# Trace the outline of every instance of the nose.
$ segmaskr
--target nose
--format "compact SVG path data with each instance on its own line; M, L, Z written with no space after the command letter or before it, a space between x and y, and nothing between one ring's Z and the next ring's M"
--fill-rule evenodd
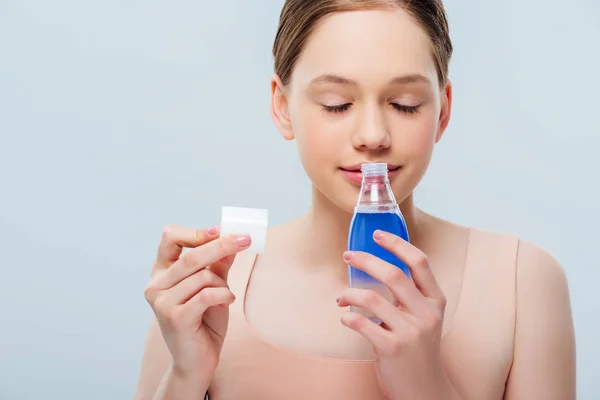
M352 143L355 148L359 150L370 150L379 151L389 148L391 144L391 138L381 111L374 107L371 109L365 110L362 120L358 125L352 137Z

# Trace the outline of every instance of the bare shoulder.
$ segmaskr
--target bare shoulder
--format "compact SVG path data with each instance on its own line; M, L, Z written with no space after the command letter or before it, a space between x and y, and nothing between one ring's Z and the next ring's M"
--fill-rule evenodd
M517 271L521 277L531 279L543 279L546 283L551 282L555 285L565 285L567 280L564 267L550 250L531 242L521 239L519 242L519 247L517 255ZM535 282L527 282L535 285Z
M548 249L540 245L524 239L514 233L471 227L470 232L470 244L472 251L483 254L496 260L503 260L497 264L512 269L516 275L516 286L519 308L525 304L537 304L548 301L553 302L561 302L568 305L569 301L569 294L566 270L555 255Z
M574 327L568 283L565 270L554 254L544 247L520 239L516 264L516 322L514 352L514 359L506 389L506 399L576 399L576 351Z
M520 239L517 257L517 302L519 310L532 312L532 318L539 319L539 313L551 312L554 318L562 318L564 323L571 324L570 294L567 276L565 269L554 254L542 246Z
M454 243L458 240L464 241L468 238L468 244L473 251L483 252L495 258L500 257L506 260L506 267L516 267L519 280L523 281L527 285L541 285L541 281L535 282L529 280L544 278L544 282L556 285L565 285L567 280L565 270L555 255L548 249L542 246L523 239L517 233L498 231L484 228L464 226L453 222L429 215L423 214L423 219L429 228L428 232L431 236L439 238L437 242L441 241Z
M439 247L441 243L457 245L457 236L461 236L467 229L470 252L479 260L490 260L497 268L492 268L493 272L508 279L495 279L490 282L491 287L514 287L515 299L513 350L512 359L504 398L508 400L531 399L576 399L576 348L574 326L566 270L556 256L548 249L538 244L522 239L518 234L490 230L474 227L468 228L429 216L425 219ZM488 267L486 263L482 261L481 266Z
M474 240L474 245L485 246L487 250L491 251L497 256L506 256L513 260L517 275L518 286L525 286L546 284L551 282L554 285L563 285L566 281L566 275L565 270L554 254L548 249L540 245L524 239L515 233L490 230L478 228L472 228L477 234L479 240Z

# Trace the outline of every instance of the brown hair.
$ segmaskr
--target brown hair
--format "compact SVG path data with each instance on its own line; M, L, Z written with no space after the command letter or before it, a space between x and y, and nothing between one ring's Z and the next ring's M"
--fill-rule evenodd
M424 28L432 43L432 52L436 65L439 80L442 87L446 84L450 59L452 54L453 48L449 33L448 23L442 0L286 0L281 13L279 24L273 47L273 54L275 61L275 70L285 86L289 83L295 65L309 36L316 26L319 20L329 14L336 12L397 7L401 7L405 10Z

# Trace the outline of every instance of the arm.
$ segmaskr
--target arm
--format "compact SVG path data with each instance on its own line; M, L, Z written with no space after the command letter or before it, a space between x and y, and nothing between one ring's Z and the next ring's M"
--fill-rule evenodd
M530 243L521 242L517 262L517 308L514 355L513 363L507 384L505 399L510 400L526 399L531 400L570 400L576 398L576 362L574 330L567 279L562 268L553 256L544 250Z
M155 394L169 367L171 356L164 341L159 327L156 318L153 316L146 341L139 380L134 400L148 400L153 399Z
M195 399L203 399L207 390L199 380L178 375L171 367L171 355L163 339L157 320L153 317L150 327L143 357L140 376L134 400L157 400L180 399L186 398Z

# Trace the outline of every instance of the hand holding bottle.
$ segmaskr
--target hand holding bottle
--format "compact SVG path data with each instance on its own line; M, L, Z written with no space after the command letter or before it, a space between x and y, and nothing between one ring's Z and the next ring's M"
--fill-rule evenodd
M381 388L392 398L447 399L456 399L456 393L445 373L441 356L441 333L446 303L446 299L431 270L426 256L418 249L403 239L390 233L377 230L373 236L376 243L402 260L411 269L412 281L400 268L366 252L358 251L349 251L343 254L345 261L385 285L393 295L393 302L387 299L375 290L359 288L348 288L338 299L339 307L354 306L366 310L380 320L380 325L360 313L350 312L341 317L343 324L363 335L372 345L376 356L377 372Z
M245 249L250 245L250 236L237 236L219 237L218 227L200 231L174 226L166 229L159 246L157 259L153 271L153 277L145 290L145 296L156 315L163 337L172 356L172 369L178 376L191 377L206 388L217 366L228 324L229 313L228 307L236 298L227 286L227 275L236 253ZM193 247L189 251L182 255L183 247Z

